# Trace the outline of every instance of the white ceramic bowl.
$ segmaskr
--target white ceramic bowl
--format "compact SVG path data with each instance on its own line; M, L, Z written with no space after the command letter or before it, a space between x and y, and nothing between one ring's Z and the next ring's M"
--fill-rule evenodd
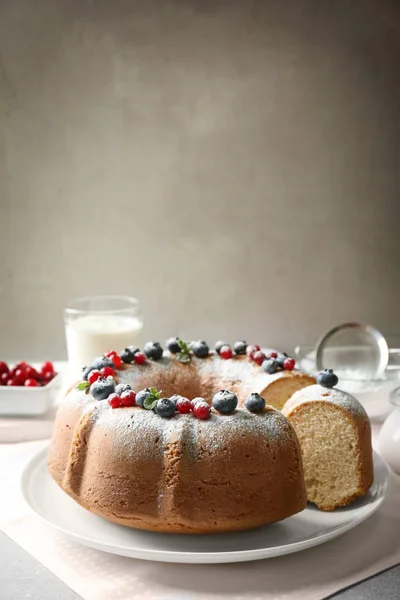
M0 416L23 416L38 415L46 413L51 407L57 399L61 385L61 375L58 373L47 385L42 387L6 386L0 386Z
M378 449L380 453L390 466L394 472L400 475L400 387L398 387L390 393L390 401L393 405L394 409L385 420L380 431L378 441Z

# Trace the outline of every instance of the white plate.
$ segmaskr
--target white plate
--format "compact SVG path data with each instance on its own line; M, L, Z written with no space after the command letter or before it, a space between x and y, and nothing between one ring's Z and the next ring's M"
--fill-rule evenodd
M30 508L49 525L57 529L78 543L103 551L125 556L153 561L187 563L224 563L248 561L278 556L299 551L322 543L341 535L371 516L379 507L387 493L389 481L389 471L384 461L378 454L374 453L375 481L368 494L347 507L327 514L312 507L307 508L301 513L280 522L249 531L222 534L198 535L166 534L136 530L111 523L83 509L59 488L48 473L46 458L48 449L43 449L31 460L22 474L22 492Z

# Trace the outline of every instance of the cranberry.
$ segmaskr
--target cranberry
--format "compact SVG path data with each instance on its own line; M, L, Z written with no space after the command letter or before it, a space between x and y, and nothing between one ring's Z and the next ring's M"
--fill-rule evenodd
M146 355L142 352L137 352L134 356L134 362L137 364L141 365L145 363L146 361Z
M226 360L232 358L233 353L231 348L227 345L226 345L221 348L219 353L221 357L222 358Z
M28 364L25 368L25 374L26 378L38 379L39 375L36 370L36 369L29 365Z
M40 372L43 377L47 372L54 374L54 368L53 364L49 361L47 361L43 363Z
M21 385L13 378L10 378L7 382L7 386L17 386Z
M209 406L205 401L203 402L202 403L201 401L196 403L193 407L193 412L196 417L202 420L206 420L210 418L211 414L211 410Z
M252 353L252 359L257 365L261 366L262 364L266 358L265 354L263 352L259 351Z
M21 361L17 363L16 364L14 367L15 370L20 369L24 369L28 366L30 366L25 361Z
M23 385L27 377L24 369L19 368L19 369L16 370L14 375L13 378L17 383L17 385Z
M270 359L271 358L276 359L278 357L278 353L274 351L272 352L271 352L266 355L266 359Z
M190 412L192 409L192 403L186 398L182 397L177 400L176 404L176 408L178 412L182 414L186 414Z
M25 379L24 386L29 387L37 387L39 384L36 380L32 378Z
M7 364L5 362L1 361L0 362L0 376L4 374L9 374L9 368Z
M7 385L7 383L10 377L9 373L5 372L0 375L0 385Z
M112 393L108 398L108 402L109 404L113 409L121 407L121 398L118 394L114 393Z
M101 373L99 370L95 369L89 373L87 381L89 382L87 383L93 384L100 376L101 378Z
M295 366L295 359L289 357L285 359L283 363L283 366L285 370L293 370Z
M131 406L135 406L136 402L136 393L132 390L128 390L124 392L120 395L121 403L124 406L130 407Z
M99 372L102 377L106 378L109 376L113 377L114 375L114 371L111 367L107 366L103 367ZM93 372L94 371L90 372L93 373ZM89 382L89 377L88 380Z
M54 373L46 372L42 377L42 379L45 385L49 382L54 378L56 374Z

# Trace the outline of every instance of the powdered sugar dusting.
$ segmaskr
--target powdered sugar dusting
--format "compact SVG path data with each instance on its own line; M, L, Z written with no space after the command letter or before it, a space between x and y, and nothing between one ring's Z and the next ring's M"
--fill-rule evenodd
M346 392L335 388L330 389L317 384L315 385L308 386L294 393L292 397L288 400L283 408L284 414L288 414L296 407L300 404L307 402L318 401L324 401L331 402L351 412L354 416L368 418L365 410L358 400Z

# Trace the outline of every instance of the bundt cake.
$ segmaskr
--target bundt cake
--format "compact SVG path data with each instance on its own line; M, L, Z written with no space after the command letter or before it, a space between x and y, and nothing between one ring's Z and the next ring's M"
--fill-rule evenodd
M295 430L301 447L307 496L308 500L325 512L348 504L358 497L366 494L373 482L373 466L370 422L362 405L348 393L330 387L332 382L337 384L337 377L331 372L326 371L317 379L325 385L313 385L297 391L284 405L282 412L289 419Z
M255 348L246 355L236 344L234 353L225 344L211 354L203 341L190 346L177 339L165 353L157 343L146 344L144 354L135 348L126 349L119 355L114 352L95 360L89 368L85 368L82 381L74 385L60 405L56 418L48 459L49 471L59 486L85 508L113 522L140 529L184 533L206 533L249 529L284 519L304 509L306 498L300 449L294 430L282 413L264 403L271 396L278 405L294 390L315 380L293 372L293 362L285 362L286 356L266 357ZM274 390L273 383L281 380L283 384Z

